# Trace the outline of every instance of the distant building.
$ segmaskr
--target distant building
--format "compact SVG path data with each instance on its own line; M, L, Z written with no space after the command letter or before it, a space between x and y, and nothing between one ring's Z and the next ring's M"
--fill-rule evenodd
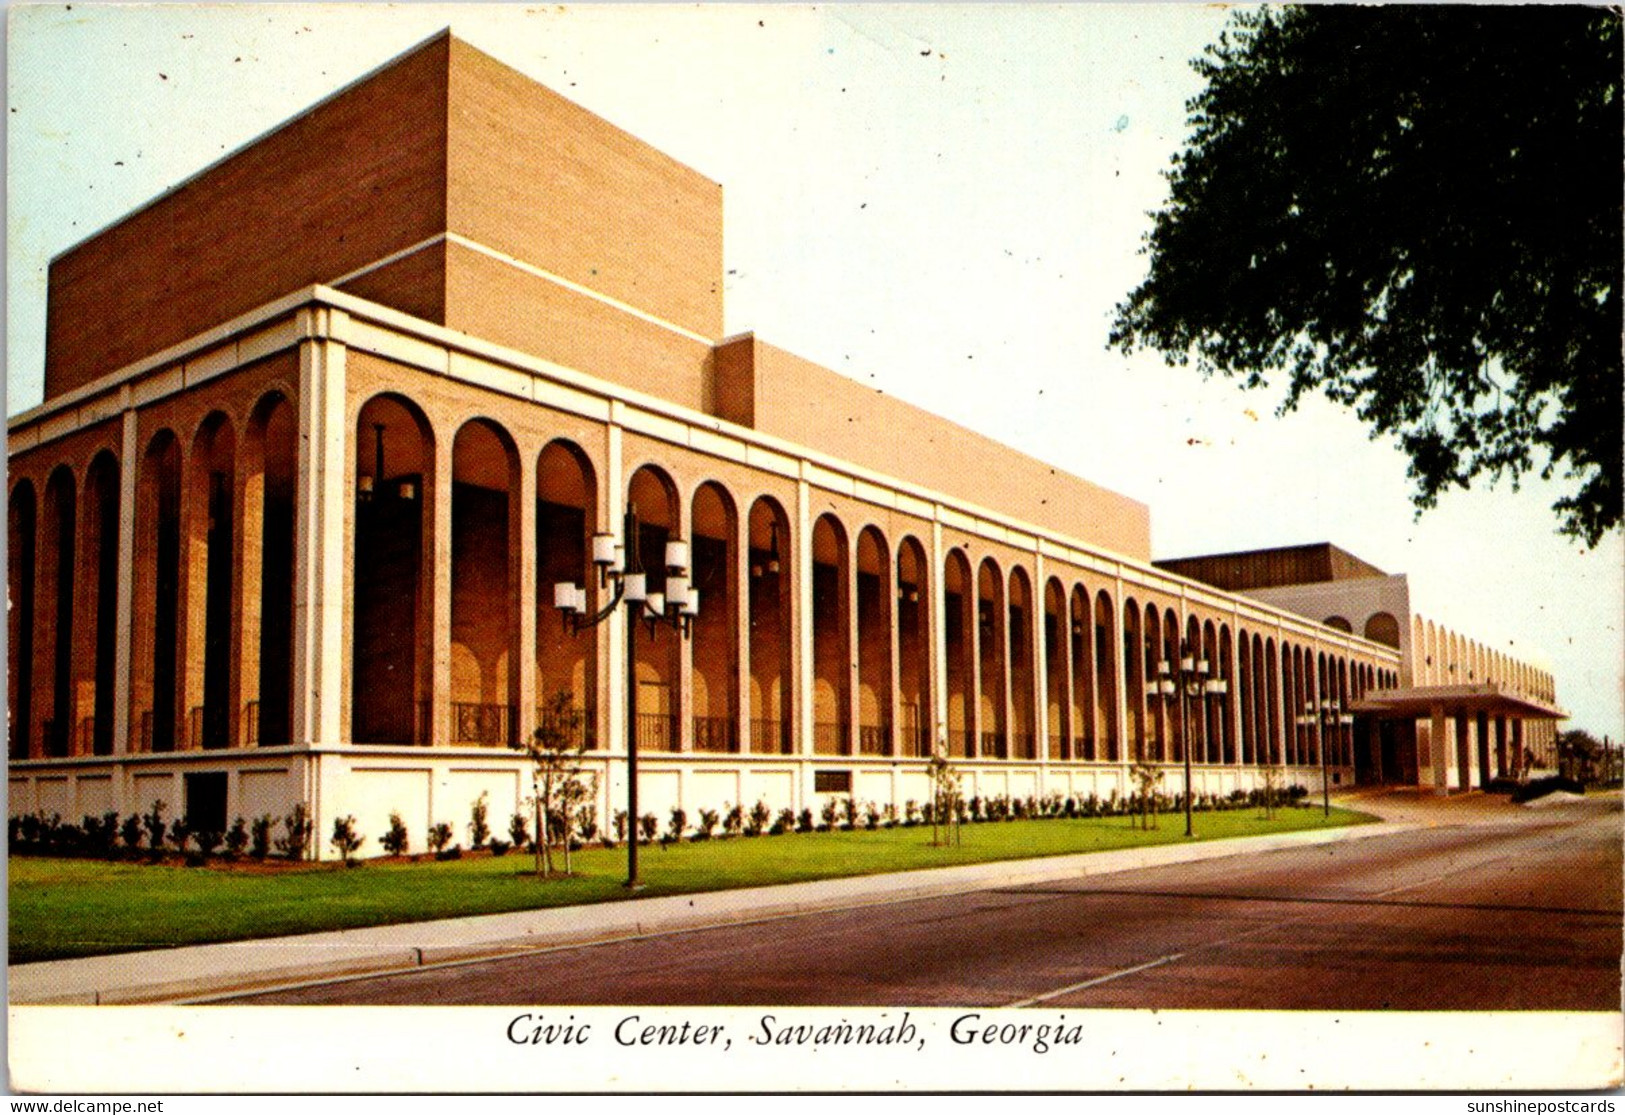
M1312 618L1329 627L1400 649L1399 685L1367 692L1350 706L1365 725L1364 745L1355 747L1355 780L1430 785L1440 789L1473 787L1495 775L1520 776L1533 767L1555 768L1555 720L1560 718L1552 676L1412 613L1407 577L1387 573L1328 543L1159 561L1158 567Z
M606 826L624 796L629 728L642 754L642 808L814 808L829 794L896 805L928 799L926 757L946 750L978 796L1126 796L1134 759L1166 763L1176 793L1188 744L1196 791L1221 795L1253 785L1266 765L1307 786L1369 778L1464 786L1512 759L1431 765L1412 741L1416 686L1447 685L1446 661L1525 699L1482 705L1444 694L1443 714L1511 723L1555 715L1551 679L1515 662L1476 657L1410 618L1401 577L1373 579L1372 607L1305 608L1290 594L1151 563L1148 508L759 341L722 332L721 187L453 37L440 34L58 256L51 264L45 402L9 421L10 809L79 816L165 803L203 828L307 804L322 835L345 813L375 838L400 811L418 849L431 822L463 826L481 793L498 819L523 806L529 772L508 743L529 737L561 691L580 712ZM579 632L555 604L581 585L587 613L610 598L589 560L636 509L649 591L687 597L667 568L665 543L685 541L697 606L687 637L668 624L628 634L625 610ZM1183 710L1147 683L1186 644L1229 689ZM1353 727L1297 724L1308 699L1354 710Z

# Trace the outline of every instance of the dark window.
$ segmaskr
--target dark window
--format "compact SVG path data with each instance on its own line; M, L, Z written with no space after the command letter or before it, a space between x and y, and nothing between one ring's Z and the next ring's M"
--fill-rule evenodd
M850 793L852 788L852 772L848 770L814 770L814 791L820 793Z
M205 773L189 773L184 776L185 804L185 817L189 828L194 831L224 833L226 829L227 772L209 772Z

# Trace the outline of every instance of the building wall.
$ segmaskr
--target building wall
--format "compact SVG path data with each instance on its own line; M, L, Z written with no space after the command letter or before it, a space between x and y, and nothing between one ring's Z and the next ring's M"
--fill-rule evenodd
M623 796L624 645L612 629L597 629L557 645L545 634L552 615L541 555L508 557L520 572L518 599L501 600L499 556L488 576L456 575L458 561L497 547L501 512L491 493L506 484L522 525L507 532L506 549L529 536L523 509L535 498L562 498L548 448L569 443L591 483L583 529L614 528L638 469L657 468L670 484L665 522L685 537L695 529L695 498L706 485L735 510L724 530L737 587L706 599L733 638L672 645L672 658L648 659L639 635L640 665L668 671L677 728L670 750L646 752L643 809L658 813L760 799L771 807L818 810L821 770L845 772L851 795L900 808L926 796L924 762L899 733L901 636L894 630L896 557L905 545L926 555L921 595L930 645L931 723L946 725L945 648L941 597L946 566L960 554L973 570L988 569L997 606L986 632L975 618L958 631L971 699L970 751L957 761L973 795L1054 795L1128 792L1124 708L1156 720L1143 692L1121 687L1110 695L1100 679L1126 677L1122 659L1070 670L1068 707L1106 706L1095 722L1112 726L1086 743L1082 724L1051 754L1055 723L1043 628L1036 618L1052 583L1063 598L1108 601L1112 621L1100 647L1121 653L1124 613L1148 603L1186 622L1238 683L1241 643L1307 648L1334 660L1393 668L1397 654L1237 597L1233 598L1106 553L1064 534L1034 534L948 496L820 455L815 460L781 440L538 362L337 293L314 293L315 308L285 308L225 329L228 340L171 362L160 361L70 408L50 405L13 423L12 462L19 483L42 484L60 464L83 486L90 439L117 456L121 473L139 481L144 435L169 428L184 447L221 422L245 430L256 405L275 389L300 412L299 491L316 494L299 515L300 584L338 586L334 601L351 610L358 598L355 556L359 477L374 473L372 430L363 408L392 395L415 413L422 445L412 446L405 426L390 427L386 477L417 477L425 525L422 617L397 637L414 644L432 711L428 733L417 743L356 745L350 736L353 618L323 619L322 592L296 615L296 640L331 630L293 675L310 708L317 683L342 694L343 711L292 747L255 745L239 730L224 751L205 751L181 734L175 753L146 753L138 736L120 736L115 756L75 755L13 761L14 809L112 801L112 809L146 808L183 791L186 771L231 771L228 812L279 814L302 799L325 834L335 817L354 812L363 831L377 836L397 808L415 834L439 820L466 827L467 808L488 791L496 820L525 778L524 761L495 740L473 745L452 739L453 706L462 698L455 646L477 644L526 667L508 675L521 734L534 722L549 658L560 644L587 649L595 746L605 819ZM749 752L751 701L747 664L755 637L737 586L750 578L746 527L753 507L770 499L785 515L779 543L789 578L788 755ZM1285 708L1243 733L1238 702L1216 712L1200 731L1214 739L1194 761L1200 792L1226 792L1257 779L1258 765L1284 765L1287 780L1316 785L1318 766L1310 742L1289 752L1253 737L1283 730ZM823 515L838 523L838 654L816 656L810 611L813 524ZM708 693L730 689L728 713L740 726L725 752L707 751L695 718L710 718L694 673L704 674ZM849 729L830 755L818 752L812 702L819 675L841 694L834 716ZM512 465L458 462L455 446L472 421L505 446ZM120 541L140 540L150 509L121 520ZM252 471L245 450L214 466L235 473L239 489ZM196 684L199 664L189 651L176 682L186 693ZM883 554L884 591L858 589ZM186 487L181 516L197 516L196 487ZM248 646L246 620L234 612L233 642ZM148 561L131 541L132 585ZM140 595L119 607L138 622L144 611ZM254 525L237 527L244 552L253 551ZM1025 595L1020 623L1010 623L1013 595ZM1033 758L1023 758L1022 732L1036 737ZM49 607L37 609L36 631L50 625ZM1229 751L1221 749L1219 721L1229 721Z
M1042 526L1087 539L1091 544L1143 561L1150 555L1150 510L1143 504L1089 482L747 335L717 347L715 400L718 416L925 486Z
M466 44L452 38L450 65L447 229L524 262L705 337L717 338L722 331L722 188L676 160Z
M53 260L49 270L45 395L48 399L305 285L329 282L444 231L446 199L446 73L449 39L439 38L278 128Z

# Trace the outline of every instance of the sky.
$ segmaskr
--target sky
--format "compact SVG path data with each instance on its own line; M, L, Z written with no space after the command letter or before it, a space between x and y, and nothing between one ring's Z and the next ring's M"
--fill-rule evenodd
M41 396L46 263L54 255L443 27L724 185L726 334L752 330L764 339L1150 505L1157 558L1329 540L1389 572L1409 574L1413 610L1552 671L1571 726L1625 738L1625 548L1617 531L1589 553L1557 534L1550 506L1562 491L1538 480L1447 494L1435 510L1415 516L1402 455L1341 408L1318 399L1278 417L1279 396L1105 348L1114 308L1146 274L1140 243L1167 191L1163 173L1185 137L1184 104L1201 86L1189 65L1228 18L1219 5L489 6L251 5L14 8L8 38L6 412L35 405Z

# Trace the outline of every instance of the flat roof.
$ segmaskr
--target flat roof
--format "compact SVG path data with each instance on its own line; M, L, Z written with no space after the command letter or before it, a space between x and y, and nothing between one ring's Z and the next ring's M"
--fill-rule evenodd
M1566 720L1569 714L1560 707L1493 683L1434 686L1417 686L1371 691L1350 706L1352 712L1374 713L1378 716L1409 719L1430 716L1433 708L1442 706L1447 714L1474 712L1511 715L1526 719Z

